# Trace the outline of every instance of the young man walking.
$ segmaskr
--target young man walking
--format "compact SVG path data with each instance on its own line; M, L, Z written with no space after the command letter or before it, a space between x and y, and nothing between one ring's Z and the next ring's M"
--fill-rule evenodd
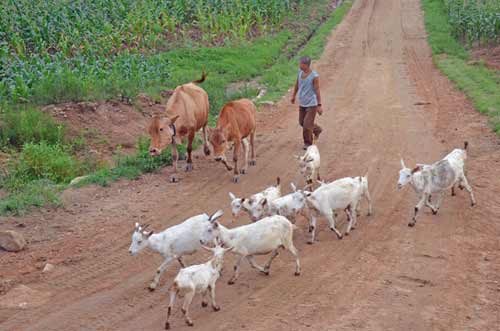
M297 93L299 98L299 123L303 129L304 149L313 144L313 135L316 140L322 131L321 127L314 123L316 114L317 112L320 116L323 112L322 108L319 81L319 75L316 71L312 71L310 67L311 63L311 59L307 56L305 56L300 59L298 76L295 85L291 101L294 105Z

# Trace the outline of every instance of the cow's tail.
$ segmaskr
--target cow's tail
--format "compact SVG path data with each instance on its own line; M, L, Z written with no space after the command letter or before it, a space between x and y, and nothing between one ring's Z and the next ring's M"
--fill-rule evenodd
M206 72L204 71L202 71L202 77L200 79L192 81L192 83L198 84L204 82L207 76Z

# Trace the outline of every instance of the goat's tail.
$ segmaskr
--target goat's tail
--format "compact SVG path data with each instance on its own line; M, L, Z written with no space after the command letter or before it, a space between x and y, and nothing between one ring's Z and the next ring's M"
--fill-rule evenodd
M281 182L279 175L276 180L277 182L276 186L280 186L280 182Z
M469 141L464 141L464 150L467 151L469 143L467 142Z
M198 84L204 82L207 76L206 72L204 71L202 71L202 77L200 79L192 81L192 83Z

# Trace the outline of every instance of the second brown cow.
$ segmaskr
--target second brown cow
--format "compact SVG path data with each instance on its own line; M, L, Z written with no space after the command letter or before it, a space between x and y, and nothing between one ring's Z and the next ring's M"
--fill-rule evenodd
M254 137L255 139L256 122L255 118L256 108L253 102L249 99L241 99L229 102L222 108L218 118L216 128L208 129L209 141L213 148L216 161L221 162L225 165L228 171L233 170L228 164L225 154L230 147L230 143L233 143L234 147L233 151L234 173L233 181L238 183L240 174L245 174L249 165L255 165L256 163ZM244 157L244 163L241 169L238 169L238 157L241 147L243 147ZM248 162L249 146L251 149L251 160Z

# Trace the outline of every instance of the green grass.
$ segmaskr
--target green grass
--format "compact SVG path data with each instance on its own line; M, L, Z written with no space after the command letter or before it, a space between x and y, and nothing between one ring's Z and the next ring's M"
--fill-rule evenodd
M482 63L477 63L471 62L469 54L462 44L452 37L452 28L447 19L447 13L445 3L441 0L423 0L422 2L425 15L425 22L429 43L432 49L435 63L440 70L449 77L452 82L472 100L476 109L482 113L489 115L493 130L500 135L500 71L488 68Z
M256 96L258 91L253 88L247 88L228 94L225 90L230 83L257 79L268 88L269 93L264 99L273 100L282 96L293 83L297 69L297 55L308 54L315 58L319 57L330 32L350 8L352 1L346 1L329 16L327 10L330 0L316 1L316 7L309 6L296 21L293 31L287 30L256 39L252 42L244 42L228 47L207 47L185 48L154 54L156 63L170 63L168 80L151 84L147 81L138 87L131 87L128 95L133 96L139 89L156 98L163 89L174 89L177 85L199 78L203 70L208 71L208 79L201 85L208 93L211 106L209 121L213 125L219 111L228 100L235 98ZM12 166L7 177L0 182L0 186L15 188L9 197L1 202L8 207L0 207L0 213L18 213L31 204L38 206L44 196L51 205L57 202L52 195L39 193L33 196L27 188L33 183L23 178L52 180L59 189L66 187L70 176L61 175L61 169L53 166L41 171L39 169L52 163L47 159L42 165L28 167L28 175L24 176L26 167ZM149 139L141 138L138 142L136 155L126 156L116 153L116 166L97 169L75 186L98 184L104 186L117 179L136 179L143 173L151 172L171 163L170 149L165 150L161 157L151 158L148 153ZM37 100L42 103L54 99L60 88L63 92L55 99L62 100L69 95L77 99L106 98L122 92L125 88L110 92L112 88L103 88L95 92L85 88L86 81L82 79L62 80L58 84L49 83L39 91L44 91ZM60 147L62 151L67 152L79 148L81 141L69 143L64 141L64 137L59 136L49 139L42 134L21 134L24 126L19 124L17 120L11 120L5 128L15 127L4 141L18 141L17 146L23 146L30 143L43 144L47 141ZM41 132L55 132L55 127L60 132L65 131L63 127L57 126L47 117L40 115L43 119ZM313 9L316 10L316 25L311 25L310 16ZM85 169L85 164L71 167L80 170L71 175L81 175L81 169ZM16 111L4 111L4 119L8 116L18 116ZM315 35L300 49L314 29ZM185 155L185 146L180 146L180 155ZM75 95L67 92L74 89ZM200 144L199 138L194 147ZM31 123L28 127L37 127ZM57 159L64 159L61 154ZM325 19L322 25L321 16ZM52 188L49 193L55 192ZM125 79L124 84L129 84Z

